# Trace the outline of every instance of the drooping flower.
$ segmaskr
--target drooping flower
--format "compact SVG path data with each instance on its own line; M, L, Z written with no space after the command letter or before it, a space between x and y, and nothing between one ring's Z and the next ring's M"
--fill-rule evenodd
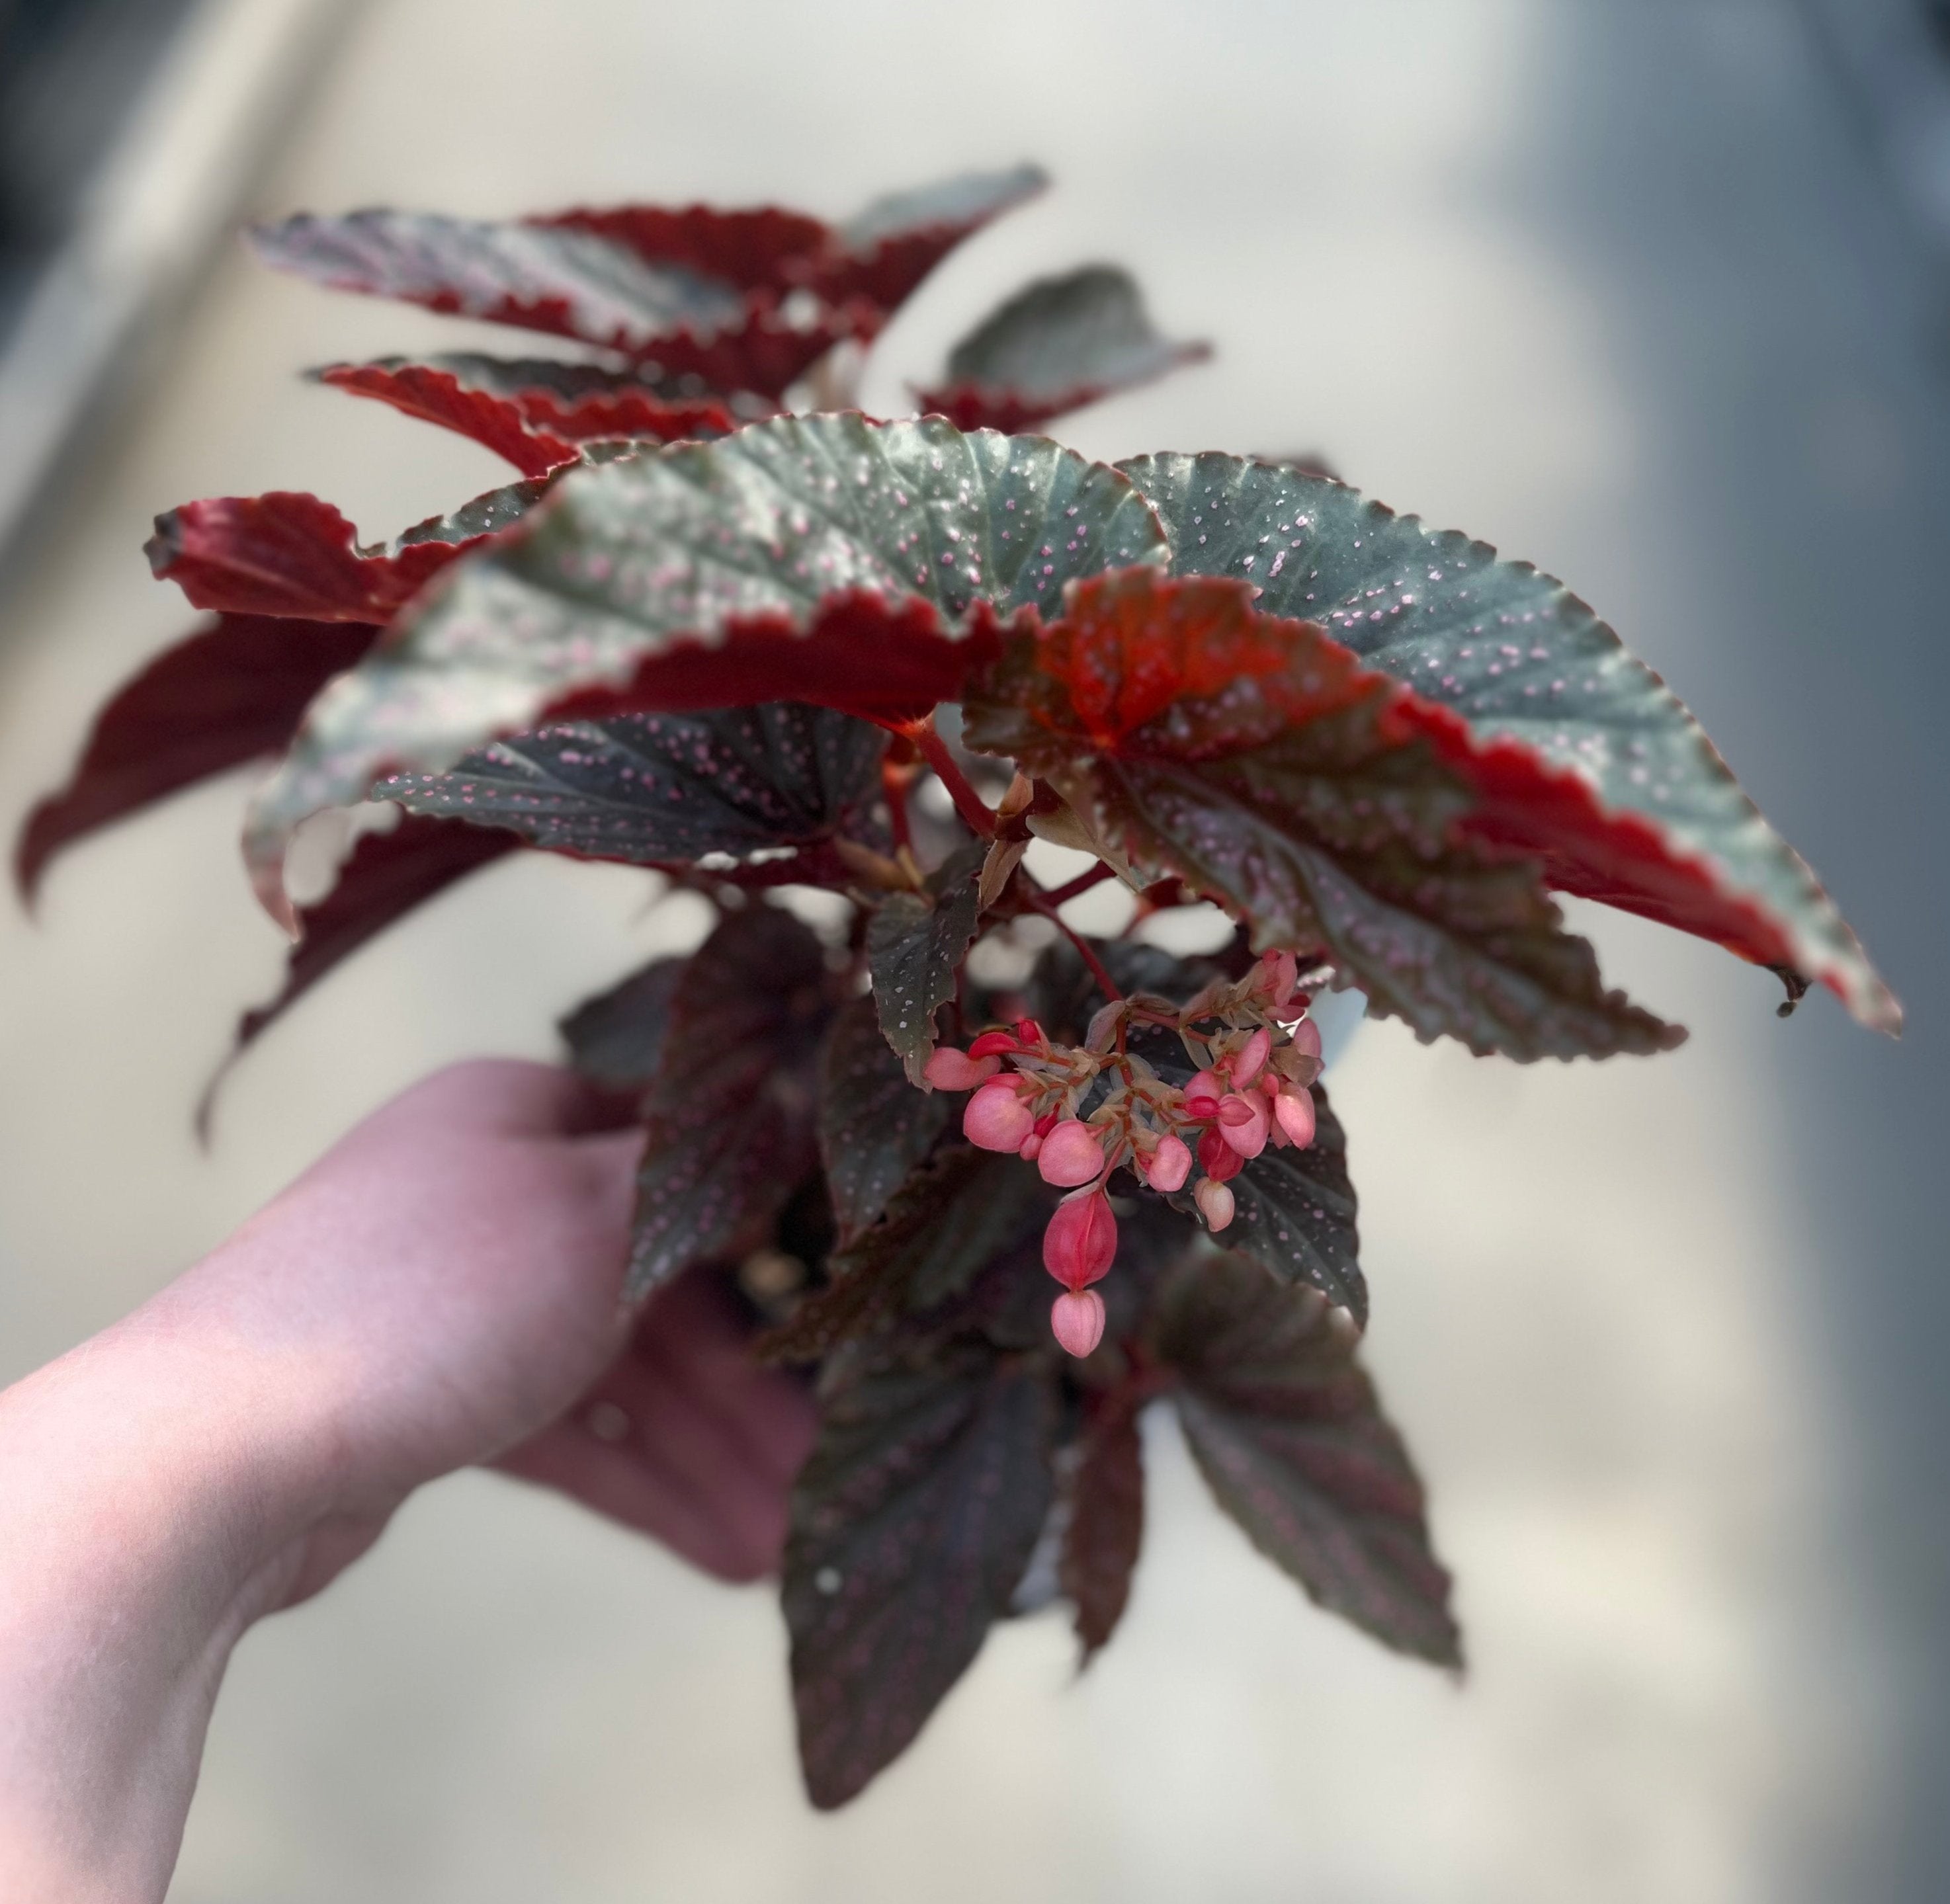
M1094 1290L1068 1291L1056 1298L1051 1308L1051 1328L1058 1342L1073 1357L1082 1358L1092 1352L1102 1339L1105 1323L1105 1311L1102 1299Z
M1258 1156L1266 1145L1268 1128L1268 1115L1263 1097L1257 1094L1250 1095L1233 1093L1220 1100L1216 1128L1227 1145L1244 1159Z
M1273 1100L1272 1110L1282 1131L1296 1147L1306 1148L1313 1143L1316 1128L1316 1109L1311 1093L1304 1090L1283 1090Z
M1189 1148L1176 1136L1167 1135L1160 1140L1148 1160L1143 1165L1144 1174L1151 1187L1163 1193L1182 1189L1189 1174L1193 1159Z
M1198 1184L1194 1197L1209 1229L1216 1233L1229 1227L1235 1213L1235 1195L1227 1184L1209 1175Z
M996 1074L1000 1066L1000 1056L989 1055L977 1059L953 1047L943 1045L935 1049L923 1073L928 1084L937 1088L953 1091L970 1090Z
M1080 1290L1106 1274L1114 1259L1117 1245L1117 1226L1106 1194L1098 1190L1064 1200L1053 1214L1044 1234L1042 1253L1046 1268L1053 1277L1073 1290Z
M970 1142L979 1147L998 1152L1017 1152L1033 1131L1036 1120L1031 1109L1018 1093L1012 1077L998 1076L985 1083L970 1099L964 1112L963 1132Z
M1103 1173L1105 1160L1102 1143L1096 1133L1086 1125L1073 1118L1058 1123L1043 1140L1036 1161L1044 1181L1067 1188L1090 1182Z

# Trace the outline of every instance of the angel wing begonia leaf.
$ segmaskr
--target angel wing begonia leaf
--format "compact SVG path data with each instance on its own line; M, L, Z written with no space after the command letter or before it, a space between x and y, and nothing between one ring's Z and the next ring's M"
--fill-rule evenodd
M960 428L992 427L1008 431L1021 431L1210 356L1210 347L1201 342L1173 343L1154 328L1135 280L1118 267L1099 264L1033 282L1001 305L952 349L942 384L920 394L923 409L945 415Z
M158 517L146 551L156 577L176 582L195 607L229 614L383 624L456 555L510 523L539 497L546 485L525 482L480 497L455 515L416 524L386 549L361 548L354 525L333 506L306 493L273 492L255 497L214 498L191 502Z
M1265 613L1317 621L1364 663L1410 685L1427 706L1412 717L1450 758L1469 758L1479 801L1467 826L1480 837L1540 857L1552 885L1711 938L1749 959L1828 985L1865 1025L1895 1032L1901 1008L1804 861L1768 826L1684 706L1590 610L1555 579L1457 533L1438 534L1338 483L1275 464L1207 454L1142 457L1120 465L1156 504L1171 536L1176 573L1228 576L1252 583Z
M328 679L360 659L379 631L371 624L226 614L213 626L171 646L126 683L101 710L68 782L34 807L16 842L15 875L22 894L30 904L48 863L68 845L173 792L249 761L276 754L290 739L307 704Z
M1058 1563L1061 1587L1075 1608L1075 1629L1085 1663L1110 1639L1125 1610L1142 1545L1144 1517L1144 1470L1139 1419L1141 1400L1129 1389L1107 1391L1092 1397L1080 1442L1077 1464L1067 1486L1070 1508Z
M989 848L979 842L958 850L930 879L925 893L892 892L876 907L866 933L868 961L881 1028L890 1047L902 1057L910 1082L917 1087L934 1044L935 1019L939 1006L955 995L958 974L977 931L981 910L978 885Z
M915 1365L872 1366L843 1358L828 1365L820 1387L820 1438L794 1489L783 1587L802 1770L812 1803L827 1809L850 1800L907 1747L978 1652L990 1625L1005 1615L1035 1545L1051 1496L1055 1395L1046 1365L971 1344Z
M357 798L386 770L440 771L488 739L561 716L634 708L675 711L792 698L873 717L910 718L958 694L971 658L992 646L993 618L1030 605L1054 613L1066 580L1106 566L1162 562L1165 541L1151 510L1123 478L1043 439L961 434L939 419L880 425L849 415L774 418L712 443L682 443L572 472L484 558L462 565L361 665L319 697L282 768L253 805L248 846L261 895L283 917L279 868L288 831L310 811Z
M413 910L469 875L522 845L515 835L408 814L393 829L362 834L326 895L301 911L302 935L288 954L284 983L273 998L243 1014L236 1028L233 1047L204 1092L197 1114L199 1131L207 1131L217 1091L229 1069L245 1049L340 963Z
M654 960L606 991L588 999L561 1020L559 1028L577 1070L600 1084L615 1088L647 1087L658 1072L675 991L688 962L681 957L667 956Z
M394 801L413 812L444 815L510 829L544 849L653 866L698 860L709 855L762 856L783 878L800 874L807 851L843 831L872 832L864 809L879 795L879 767L888 741L884 730L833 711L787 702L694 714L629 714L553 725L492 742L443 775L394 775L375 783L372 797Z
M403 413L466 435L504 457L528 476L539 477L577 457L578 444L597 439L632 438L660 443L727 434L734 427L730 414L714 399L666 399L646 384L597 368L456 353L419 362L397 358L328 366L311 374L329 387L385 403Z
M1382 1415L1372 1384L1356 1361L1353 1333L1338 1327L1322 1296L1270 1282L1256 1265L1230 1255L1193 1260L1172 1273L1159 1296L1154 1352L1180 1378L1173 1395L1191 1451L1216 1498L1262 1553L1297 1581L1314 1601L1397 1650L1444 1666L1460 1664L1460 1637L1448 1606L1450 1578L1432 1552L1425 1524L1424 1492L1399 1436Z
M947 254L998 216L1039 194L1048 185L1048 175L1032 163L998 172L965 174L876 199L836 229L832 244L811 280L812 288L831 300L861 300L891 316Z
M1589 945L1565 932L1534 866L1455 836L1475 799L1469 781L1397 717L1404 691L1307 624L1255 614L1247 587L1220 578L1169 578L1136 569L1073 584L1064 618L1037 630L1019 629L968 691L965 737L972 747L1009 754L1050 782L1148 879L1176 877L1248 923L1256 944L1325 957L1379 1010L1403 1017L1424 1039L1444 1034L1522 1059L1663 1050L1684 1035L1603 988Z
M821 1057L818 1111L818 1142L842 1243L875 1222L911 1172L933 1147L948 1120L950 1100L942 1093L917 1091L908 1081L903 1066L880 1031L877 1010L871 997L852 1000L836 1013Z

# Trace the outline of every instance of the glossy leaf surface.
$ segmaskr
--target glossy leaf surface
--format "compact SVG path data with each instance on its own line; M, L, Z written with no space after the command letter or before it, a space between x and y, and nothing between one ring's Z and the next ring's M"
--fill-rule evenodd
M31 901L48 861L68 845L173 792L244 763L278 752L290 739L307 704L328 679L360 660L379 631L369 624L226 614L215 626L172 645L129 679L101 709L68 782L33 809L17 838L14 870L22 894Z
M1190 1449L1216 1498L1263 1554L1300 1582L1312 1599L1397 1650L1444 1665L1460 1664L1459 1635L1448 1607L1450 1579L1430 1548L1422 1489L1399 1436L1382 1415L1372 1383L1355 1361L1353 1333L1337 1326L1324 1298L1270 1282L1257 1265L1235 1255L1193 1261L1172 1274L1159 1298L1156 1352L1182 1379L1174 1395Z
M917 1087L934 1045L935 1020L939 1008L955 996L960 967L976 935L981 910L977 886L989 848L978 842L959 850L930 878L925 893L891 892L874 910L867 931L867 953L880 1028L889 1046L901 1057L910 1084Z
M794 1491L783 1590L802 1768L811 1802L825 1809L850 1800L908 1744L976 1655L991 1623L1004 1615L1034 1546L1051 1498L1054 1393L1045 1365L970 1346L923 1366L874 1367L846 1358L830 1367L821 1384L820 1438Z
M1241 578L1257 587L1263 612L1320 621L1338 642L1468 725L1466 731L1425 718L1423 726L1451 758L1476 753L1474 776L1487 795L1472 826L1482 838L1540 857L1554 885L1713 939L1762 964L1786 966L1833 989L1862 1023L1894 1031L1901 1010L1803 861L1768 827L1686 708L1588 608L1554 579L1460 534L1435 533L1338 484L1279 465L1208 454L1139 458L1120 465L1155 502L1171 536L1177 572Z
M833 711L785 702L699 714L637 714L556 724L494 742L443 775L396 775L375 782L372 794L419 813L437 814L509 829L546 850L648 864L694 862L708 855L763 856L788 877L808 850L840 832L870 830L865 809L879 795L878 767L887 742L884 730Z
M312 810L357 798L387 768L438 772L494 736L540 724L550 714L634 707L678 710L794 698L876 716L910 717L958 692L971 655L985 644L964 633L978 607L1058 608L1064 580L1105 565L1163 560L1163 538L1148 509L1122 478L1041 439L963 434L938 421L876 425L855 415L768 421L713 444L685 443L567 474L509 535L455 572L366 662L319 697L279 773L254 803L248 851L266 902L281 911L279 871L288 830Z
M1173 343L1155 331L1134 279L1117 266L1092 266L1060 276L1037 280L1009 299L952 349L942 384L920 395L922 408L943 414L962 429L988 426L1010 432L1031 429L1054 417L1210 356L1209 347L1198 343Z
M843 1241L871 1225L946 1127L952 1100L943 1094L915 1089L882 1034L875 1006L869 997L851 1000L836 1013L821 1059L818 1139L835 1218Z

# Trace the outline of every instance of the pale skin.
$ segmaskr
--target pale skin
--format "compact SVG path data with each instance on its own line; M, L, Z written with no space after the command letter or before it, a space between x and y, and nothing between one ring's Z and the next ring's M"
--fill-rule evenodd
M812 1439L811 1404L795 1381L753 1363L736 1303L709 1277L688 1277L633 1314L621 1298L638 1133L606 1129L583 1086L550 1066L488 1059L441 1072L373 1114L216 1251L121 1322L0 1394L0 1898L111 1904L162 1899L176 1858L212 1707L231 1649L254 1622L316 1594L365 1552L414 1489L463 1467L486 1464L564 1492L730 1580L754 1580L775 1569L785 1535L787 1492Z

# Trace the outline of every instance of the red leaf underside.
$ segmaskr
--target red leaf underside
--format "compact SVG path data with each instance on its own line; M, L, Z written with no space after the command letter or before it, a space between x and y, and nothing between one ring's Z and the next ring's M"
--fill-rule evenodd
M310 700L330 677L357 663L379 631L372 624L226 614L215 627L172 646L129 680L102 708L68 783L33 808L17 842L15 872L23 894L30 901L48 861L67 845L173 792L252 759L276 752L288 742Z
M237 1026L233 1049L207 1088L198 1112L198 1128L206 1131L218 1088L230 1066L247 1047L341 962L410 912L469 874L525 844L517 835L453 820L406 814L391 831L362 835L330 891L316 904L299 909L298 920L303 935L288 954L284 982L274 998L242 1015Z
M578 207L531 220L537 225L582 230L606 238L654 264L682 266L750 291L768 289L783 293L812 278L815 258L833 241L830 228L819 219L774 207L724 210L701 204L676 208L635 204L603 209Z
M612 394L593 394L568 402L552 390L538 389L518 393L512 399L530 426L579 442L606 438L649 438L661 442L730 434L737 422L722 404L706 399L690 402L662 399L646 393L621 389Z
M412 363L394 366L372 364L332 366L318 373L318 381L333 387L384 402L404 414L456 432L501 456L526 476L537 477L577 456L574 445L533 425L521 403L487 391L466 388L456 375L446 370Z
M176 581L194 606L229 614L301 618L320 621L384 623L454 557L488 538L481 535L455 542L428 540L403 545L394 553L363 553L357 545L355 527L334 506L307 493L274 492L253 498L218 498L191 502L157 518L157 530L146 549L157 577Z

